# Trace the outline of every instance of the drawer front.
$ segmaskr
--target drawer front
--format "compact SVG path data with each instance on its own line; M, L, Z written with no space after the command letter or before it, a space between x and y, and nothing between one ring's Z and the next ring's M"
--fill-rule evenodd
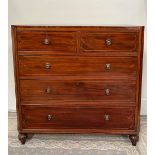
M67 52L71 53L76 52L76 33L74 32L54 32L47 31L49 32L43 31L19 31L18 33L17 31L17 35L18 49L20 51L39 51L62 52L66 53Z
M97 76L101 75L105 77L110 78L114 76L122 77L123 76L128 77L132 77L130 76L136 77L137 71L137 58L135 57L75 57L69 56L71 57L59 56L60 57L52 56L19 56L19 72L21 76L28 75L72 75Z
M59 128L63 129L67 128L84 129L93 129L97 128L98 129L133 129L134 127L134 117L135 113L133 108L127 107L129 108L100 108L92 107L88 108L80 107L73 108L69 107L63 107L35 106L22 106L22 128L25 129L55 129Z
M33 80L20 80L20 91L21 99L24 100L24 99L29 100L35 100L44 99L45 101L50 99L53 100L78 100L83 101L81 100L88 101L95 101L99 100L108 101L118 101L123 100L121 101L126 101L125 103L127 104L127 101L133 102L135 102L136 94L136 82L134 81L122 81L117 80L113 81L100 80L96 81L94 80L76 81L78 80L73 81L69 80L63 81L53 81Z
M112 32L114 33L106 32L85 32L81 34L80 46L81 52L96 52L101 53L105 52L110 53L110 51L121 52L129 51L132 52L136 50L137 50L138 46L138 38L137 33L131 33L133 32L128 33L122 32L124 33L118 32Z

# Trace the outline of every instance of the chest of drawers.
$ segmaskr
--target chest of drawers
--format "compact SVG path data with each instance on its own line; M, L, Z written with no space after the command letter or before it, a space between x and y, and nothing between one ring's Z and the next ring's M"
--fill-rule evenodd
M18 123L19 139L23 145L29 133L92 133L115 134L128 134L133 145L137 145L140 122L141 85L142 74L143 40L144 27L140 26L134 27L117 27L73 26L23 26L12 26L13 55L14 59L14 66L16 89L17 115Z

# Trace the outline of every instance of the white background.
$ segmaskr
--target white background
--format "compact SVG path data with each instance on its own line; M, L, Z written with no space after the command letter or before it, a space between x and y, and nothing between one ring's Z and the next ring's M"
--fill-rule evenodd
M136 25L134 26L144 25L146 26L146 0L9 0L9 45L9 87L9 97L8 95L9 103L9 108L8 106L9 111L15 111L15 102L14 81L13 68L12 57L11 34L10 29L10 25L14 24L15 25L71 25L96 25L94 26L101 25ZM143 76L142 99L142 107L141 114L145 115L147 112L146 107L147 99L146 90L147 92L146 83L146 71L147 73L146 66L147 62L146 61L147 54L146 47L146 34L145 36L145 40L143 70ZM145 35L146 33L146 27L145 29Z

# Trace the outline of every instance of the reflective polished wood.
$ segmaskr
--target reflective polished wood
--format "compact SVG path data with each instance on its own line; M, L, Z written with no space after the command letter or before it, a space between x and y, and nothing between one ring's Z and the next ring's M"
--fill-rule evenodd
M29 133L92 133L115 134L128 134L133 145L137 145L140 122L141 89L142 73L143 43L144 26L126 27L90 26L18 26L12 25L12 35L13 49L16 97L18 122L19 139L23 145Z

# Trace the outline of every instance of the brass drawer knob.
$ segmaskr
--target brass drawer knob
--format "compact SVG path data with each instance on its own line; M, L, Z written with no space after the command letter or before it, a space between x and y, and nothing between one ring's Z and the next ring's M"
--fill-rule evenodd
M47 45L49 44L49 39L45 38L43 42L46 46Z
M108 97L110 94L110 89L106 88L108 89L105 89L105 93Z
M45 93L48 94L50 94L52 92L51 87L50 89L49 87L45 89Z
M47 117L49 121L52 120L53 116L49 114Z
M105 42L106 45L109 46L112 44L112 40L110 39L106 39Z
M106 115L105 113L104 118L107 122L110 118L111 117L107 114Z
M51 64L49 63L45 63L45 69L50 69L51 68Z
M105 68L106 70L110 70L111 68L111 64L105 64Z

